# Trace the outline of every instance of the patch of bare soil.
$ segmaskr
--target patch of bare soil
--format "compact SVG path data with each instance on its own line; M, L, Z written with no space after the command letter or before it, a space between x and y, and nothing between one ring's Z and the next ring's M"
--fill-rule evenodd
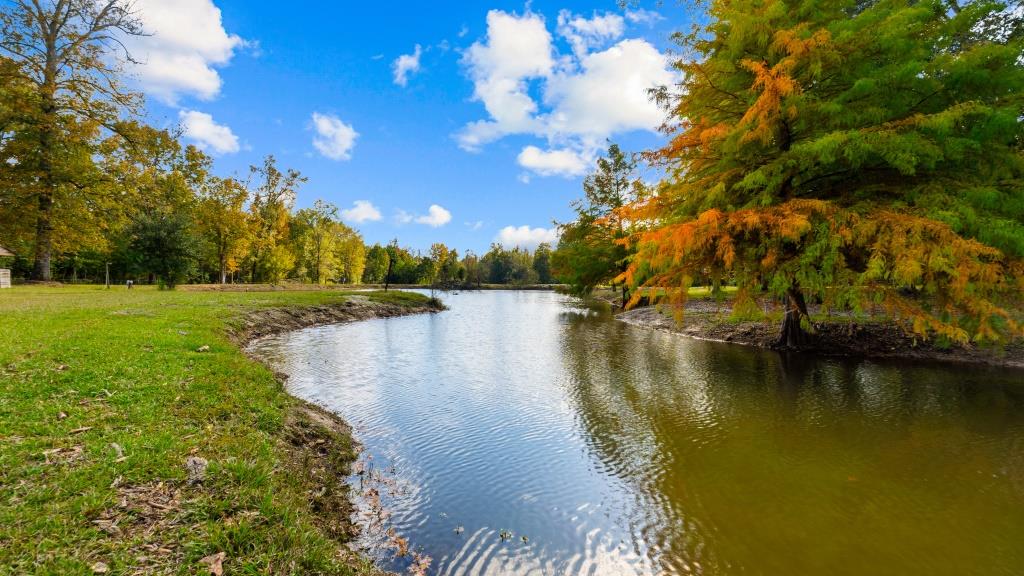
M358 453L348 425L339 418L316 406L297 400L289 410L281 439L287 465L295 478L301 481L311 509L315 514L315 521L324 532L339 542L347 542L356 535L356 529L351 520L353 508L349 498L349 488L346 482Z
M394 317L429 312L443 311L444 307L435 301L420 306L404 305L373 301L361 296L351 296L344 302L336 304L300 307L278 307L258 309L244 316L240 322L233 326L229 334L235 342L243 346L259 338L303 328L378 318Z
M832 321L815 324L813 343L799 350L825 356L841 356L886 359L906 359L981 364L1018 368L1024 368L1024 341L1018 340L998 350L971 345L940 346L933 340L925 340L906 333L896 322L860 322L844 319ZM687 303L683 323L677 323L671 314L652 306L638 308L617 314L617 319L634 325L676 333L699 339L728 342L775 350L780 328L776 322L762 321L735 322L728 319L729 306L707 300L694 300Z

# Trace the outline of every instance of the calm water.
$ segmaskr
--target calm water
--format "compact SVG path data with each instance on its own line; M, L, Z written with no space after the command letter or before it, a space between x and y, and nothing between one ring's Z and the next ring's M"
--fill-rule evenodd
M430 574L893 574L1024 574L1024 373L976 368L823 360L698 341L629 326L562 296L545 292L482 292L446 296L450 312L303 330L257 343L257 351L290 376L290 391L345 416L365 446L364 475L352 477L356 489L378 486L388 518L364 505L363 518L370 528L363 544L375 551L384 567L402 571L409 563L380 545L388 527L433 559Z

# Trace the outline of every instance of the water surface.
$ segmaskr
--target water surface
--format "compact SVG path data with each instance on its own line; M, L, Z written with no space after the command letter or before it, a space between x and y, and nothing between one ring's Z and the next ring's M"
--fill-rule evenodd
M289 376L289 391L346 417L365 447L363 474L352 478L356 490L376 486L389 517L365 509L361 517L372 526L365 541L387 569L404 570L411 561L380 545L390 529L432 560L430 574L715 574L788 575L1024 574L1024 373L986 368L828 360L695 340L627 325L551 292L488 291L445 296L448 312L302 330L258 342L255 350Z

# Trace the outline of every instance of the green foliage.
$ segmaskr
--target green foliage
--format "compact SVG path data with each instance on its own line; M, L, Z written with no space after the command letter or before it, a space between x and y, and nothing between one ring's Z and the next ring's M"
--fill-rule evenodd
M336 206L318 199L312 208L302 209L296 212L292 220L293 224L291 228L292 240L297 250L297 267L305 272L302 276L310 277L314 283L325 284L328 279L336 275L337 264L335 258L335 238L334 229L337 224L338 210Z
M14 129L15 155L20 176L13 191L26 208L31 206L34 229L31 241L35 256L33 276L41 280L50 280L52 253L60 242L90 240L76 238L78 234L95 230L88 217L100 211L81 209L90 205L113 206L117 200L109 195L110 188L98 185L101 176L95 163L105 132L119 133L125 117L136 116L139 96L122 89L120 64L125 60L124 54L110 48L123 45L116 39L142 34L141 24L127 0L111 0L102 4L86 0L69 0L55 3L14 0L0 8L0 57L4 58L5 73L16 77L0 85L0 90L17 93L21 104L1 111L7 117L5 133Z
M484 277L488 283L497 284L515 284L520 285L533 284L538 281L537 273L533 267L534 259L528 250L517 247L508 250L498 243L492 245L490 250L481 258L480 263Z
M188 277L196 250L196 241L191 232L189 219L183 214L173 213L167 214L145 215L139 219L131 229L130 249L135 263L139 271L151 273L157 277L162 287L173 288Z
M295 264L295 252L289 244L290 236L291 212L296 200L298 187L307 180L296 170L279 171L273 156L267 156L262 166L250 166L250 179L258 183L251 195L249 231L251 235L249 239L250 250L248 256L249 280L279 282L289 273Z
M551 261L552 251L549 244L545 243L541 243L534 252L533 265L533 269L537 275L538 282L542 284L550 284L553 279L551 271Z
M670 172L654 198L621 209L622 218L655 224L631 239L638 252L622 279L635 285L661 288L678 302L699 275L730 279L748 296L763 290L789 299L793 318L800 319L803 293L831 305L854 308L879 302L916 333L935 333L956 339L992 340L1019 333L1020 323L1007 310L1019 305L1024 224L1024 157L1021 150L1024 78L1022 18L1019 7L983 0L968 3L834 0L808 1L711 1L709 22L690 34L676 35L686 57L676 63L685 76L681 87L658 94L671 113L669 144L648 156Z
M375 244L366 250L365 266L362 277L363 284L374 284L383 283L388 269L388 262L389 260L387 250L379 244Z
M583 181L584 199L573 203L577 216L575 221L559 225L560 237L558 246L551 259L554 276L569 286L574 294L588 294L597 286L611 282L626 269L630 252L622 241L637 226L622 219L618 212L626 205L646 197L648 192L636 173L637 161L627 155L615 144L610 144L605 157L598 159L596 170Z
M225 284L228 274L237 271L244 256L249 232L245 206L248 199L248 191L244 185L233 179L210 178L200 189L200 196L197 208L197 227L203 241L205 265L217 272L217 279Z

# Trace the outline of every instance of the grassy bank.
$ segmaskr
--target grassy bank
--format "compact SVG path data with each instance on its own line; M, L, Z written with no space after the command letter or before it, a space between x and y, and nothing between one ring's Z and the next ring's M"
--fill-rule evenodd
M261 314L280 323L284 310L347 310L351 318L427 310L427 298L409 293L346 293L341 291L195 292L93 287L18 287L0 292L0 532L0 573L29 574L208 574L221 565L225 574L304 573L351 574L370 569L338 545L348 536L344 508L343 486L336 481L355 454L344 426L289 397L269 370L246 357L238 346L258 325ZM293 316L293 324L339 320L307 314Z

